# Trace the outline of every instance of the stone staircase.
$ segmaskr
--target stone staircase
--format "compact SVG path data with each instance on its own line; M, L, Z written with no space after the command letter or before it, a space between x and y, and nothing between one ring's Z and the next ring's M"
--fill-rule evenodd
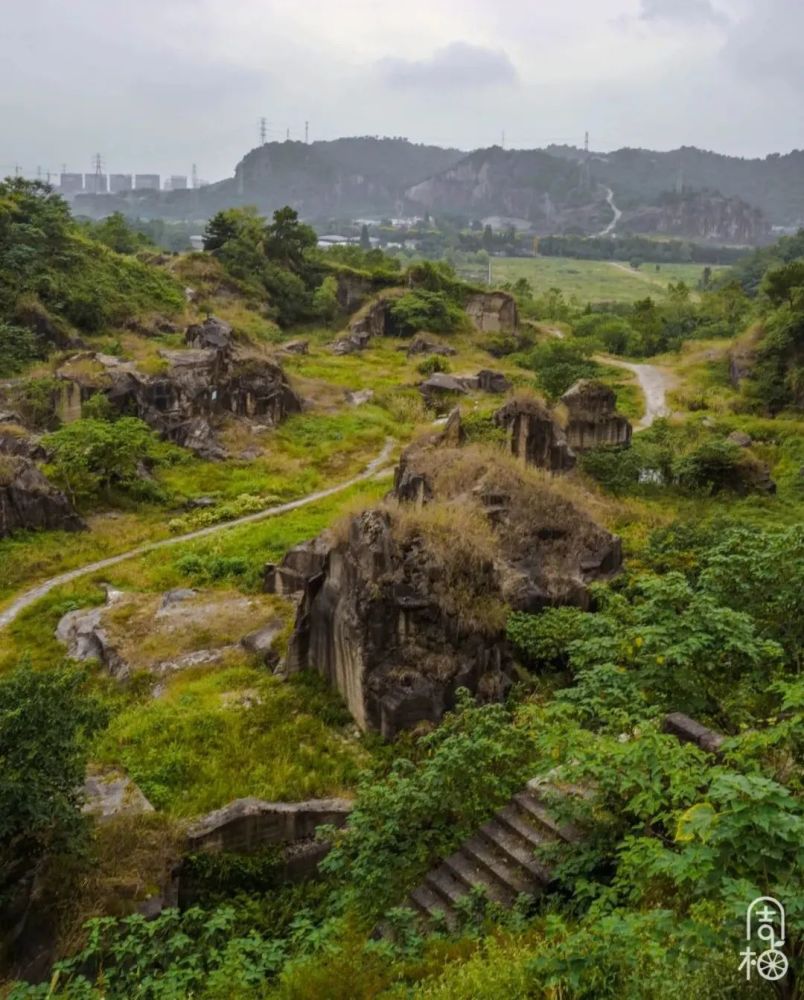
M561 826L551 815L541 798L540 786L532 781L524 790L516 795L454 853L440 862L410 894L405 904L425 922L444 922L450 930L457 925L456 906L475 888L483 890L488 899L508 909L521 894L534 896L550 888L554 880L550 868L538 857L540 847L559 841L574 844L580 840L580 834L569 825Z

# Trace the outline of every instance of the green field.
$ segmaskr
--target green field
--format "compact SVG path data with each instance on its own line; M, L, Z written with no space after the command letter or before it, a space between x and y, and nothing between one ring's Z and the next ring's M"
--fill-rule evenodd
M560 288L567 298L574 297L583 303L590 301L634 302L649 295L659 297L665 293L668 282L683 281L693 288L697 287L704 265L698 264L643 264L639 270L632 269L626 262L588 261L571 258L543 257L527 258L507 257L493 257L492 262L492 284L497 285L524 277L530 281L537 296L552 287ZM713 273L721 273L726 268L716 268Z

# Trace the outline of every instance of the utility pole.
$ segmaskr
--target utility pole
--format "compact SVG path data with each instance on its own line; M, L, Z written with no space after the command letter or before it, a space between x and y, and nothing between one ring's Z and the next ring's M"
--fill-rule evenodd
M305 137L305 144L309 144L309 121L306 120L305 123L305 133L304 131Z
M501 148L505 150L505 131L503 128L501 135Z
M588 129L585 133L584 149L587 156L589 152L589 134Z
M492 259L491 254L489 251L488 263L487 280L487 284L490 288L492 284Z
M264 116L259 119L260 131L260 144L265 146L267 139L267 120Z

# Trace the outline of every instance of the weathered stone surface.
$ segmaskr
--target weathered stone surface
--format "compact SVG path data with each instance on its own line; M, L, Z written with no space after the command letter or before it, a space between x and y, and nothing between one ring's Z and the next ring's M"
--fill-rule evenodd
M435 372L419 385L421 393L427 398L434 398L454 394L467 394L467 387L464 379L442 372Z
M465 310L476 329L482 332L514 332L518 324L518 312L516 302L513 296L504 292L496 291L494 292L480 293L470 296L466 303Z
M100 823L120 815L138 815L154 811L154 808L136 784L127 775L114 771L106 774L87 774L82 791L84 802L82 811Z
M229 351L233 343L233 331L230 324L214 316L210 316L202 323L189 326L186 332L185 337L188 346L200 349L210 349L222 351Z
M305 355L309 353L309 341L305 339L296 339L287 342L281 345L281 349L283 352L295 355Z
M417 334L411 341L405 350L408 356L433 354L444 356L454 356L457 352L455 348L434 341L430 338L422 334Z
M188 830L186 845L188 852L206 851L211 852L252 853L269 844L287 844L312 837L319 825L343 826L353 807L352 801L337 798L308 800L295 803L265 801L252 797L237 800L201 818Z
M283 633L284 623L281 619L276 619L243 637L240 641L240 645L249 652L257 656L268 666L276 666L280 658L277 646L277 641Z
M565 431L569 446L576 453L605 445L627 446L631 441L632 427L626 418L616 412L616 394L610 388L595 380L583 379L575 383L561 398L568 415Z
M424 520L422 525L446 523L457 514L455 545L439 546L425 528L411 528L407 517L390 505L352 518L347 538L332 540L324 559L307 578L287 656L286 669L316 668L340 691L360 728L377 730L388 738L421 722L435 723L454 703L457 688L467 687L484 701L502 698L510 683L512 663L501 624L495 619L462 614L452 603L452 575L460 564L466 587L486 607L508 605L531 612L556 603L589 606L588 583L615 573L621 564L620 542L526 471L495 459L492 450L452 448L435 438L406 450L395 479L395 498L423 506L444 504L444 522ZM487 554L488 538L481 532L478 545L471 533L484 518L492 530L496 555ZM469 519L460 520L460 510L473 511Z
M167 372L155 375L144 374L131 362L100 354L85 354L69 359L56 375L64 384L60 416L65 423L80 417L83 402L96 393L104 394L116 412L138 416L166 438L191 449L203 457L217 459L226 455L215 436L216 424L225 416L252 419L275 426L287 415L301 410L301 401L291 388L280 366L265 358L223 349L207 348L161 352L168 366ZM208 334L218 336L221 330L217 327Z
M495 424L508 432L510 452L528 464L554 472L564 472L574 467L576 459L563 431L547 408L536 399L513 399L493 414Z
M508 392L511 388L511 383L503 373L492 370L484 369L477 373L478 386L480 390L490 393L501 394Z
M670 713L663 719L663 730L677 737L680 741L693 743L701 749L714 754L719 754L724 739L722 735L706 727L682 713Z
M727 441L742 448L749 447L752 443L752 439L750 435L741 431L734 431L727 436Z
M24 529L77 531L85 527L84 523L76 513L65 494L52 485L30 459L21 455L0 454L0 537L4 537L15 531Z
M268 593L287 596L298 594L303 591L307 580L314 577L322 571L331 543L329 533L325 532L311 540L303 543L288 551L279 565L270 563L265 566L263 577L263 589Z
M348 403L353 406L361 406L371 401L374 397L374 390L370 389L364 389L346 393L346 398Z
M752 347L748 346L737 346L729 353L729 369L730 381L735 388L739 387L742 381L750 376L756 361L756 354Z
M0 414L0 455L10 455L29 459L33 461L42 461L48 456L38 437L29 433L22 425L19 417L15 414ZM8 420L2 420L2 416L8 416Z
M359 308L372 293L373 285L371 279L358 274L351 274L343 272L337 275L337 298L339 307L346 312L350 313Z
M363 310L351 321L348 334L334 342L331 348L334 354L348 354L365 349L373 338L384 335L390 332L388 326L391 306L393 299L388 297L382 297L373 302Z
M105 606L69 612L60 619L55 632L56 638L67 647L67 654L70 658L80 661L97 659L116 680L125 680L130 674L130 667L120 655L105 626L104 611L119 601L121 596L120 592L107 589L107 602Z

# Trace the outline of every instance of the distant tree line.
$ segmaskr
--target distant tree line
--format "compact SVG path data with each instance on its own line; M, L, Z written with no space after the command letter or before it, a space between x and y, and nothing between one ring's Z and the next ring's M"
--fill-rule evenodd
M539 238L538 251L541 255L591 260L616 260L629 261L636 260L654 263L701 263L730 265L746 257L750 252L743 248L700 244L679 240L656 240L636 235L601 237L568 236L550 236Z

